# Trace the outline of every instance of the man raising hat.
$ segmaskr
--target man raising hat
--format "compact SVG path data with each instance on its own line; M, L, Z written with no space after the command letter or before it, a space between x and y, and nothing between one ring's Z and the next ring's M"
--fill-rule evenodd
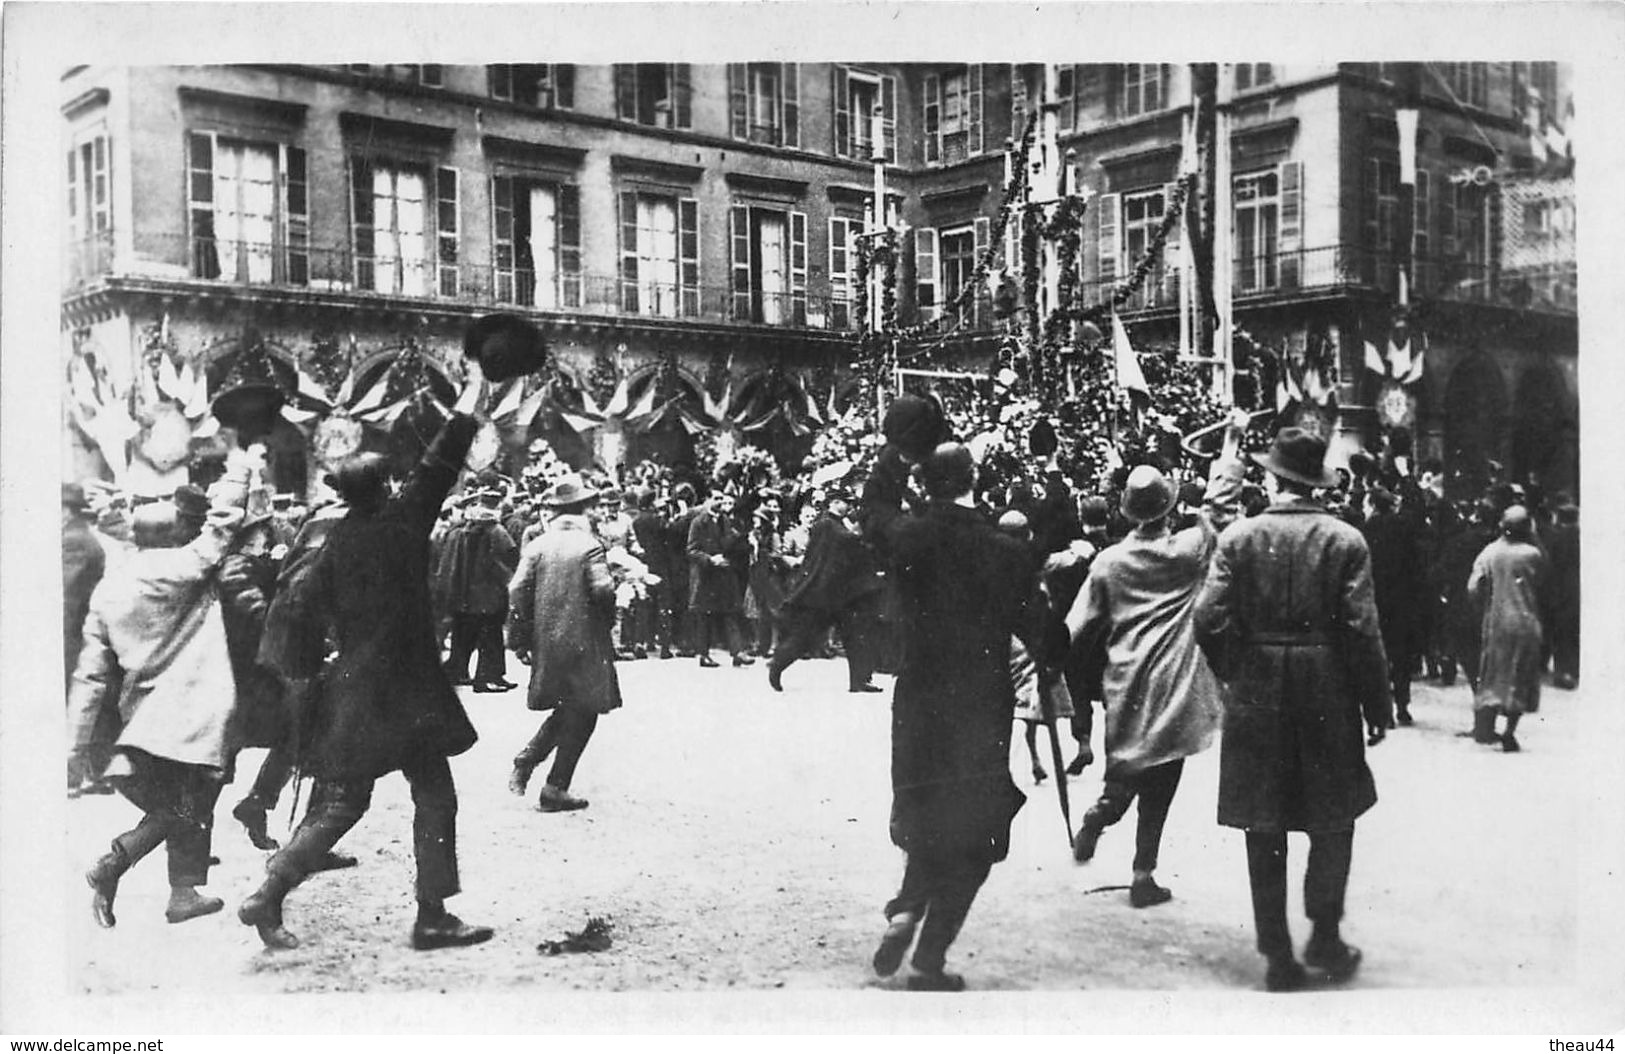
M1268 453L1254 457L1267 471L1272 502L1260 515L1235 522L1221 535L1196 610L1197 637L1215 673L1228 684L1222 737L1218 823L1245 830L1258 950L1267 958L1266 987L1273 992L1303 988L1308 976L1293 951L1286 910L1286 832L1307 831L1310 842L1304 906L1314 928L1302 960L1340 982L1355 973L1362 955L1339 935L1356 819L1376 802L1374 781L1365 760L1362 717L1373 745L1383 738L1393 710L1372 582L1370 554L1362 535L1311 499L1314 489L1334 487L1338 478L1324 466L1325 441L1293 426L1280 431Z

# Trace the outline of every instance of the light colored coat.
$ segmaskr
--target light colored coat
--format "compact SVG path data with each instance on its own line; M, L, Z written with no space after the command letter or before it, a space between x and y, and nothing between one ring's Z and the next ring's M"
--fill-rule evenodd
M201 535L185 547L135 550L116 566L94 590L85 623L84 640L69 692L69 726L76 754L90 749L96 718L104 707L116 704L122 724L108 775L130 775L127 751L135 750L181 763L224 769L231 749L227 733L237 697L222 611L212 578L243 515L240 510L213 511Z
M1087 655L1104 637L1108 659L1104 673L1106 778L1120 778L1207 750L1219 726L1222 712L1221 688L1196 644L1193 611L1219 537L1213 517L1226 515L1239 493L1243 467L1238 460L1216 462L1205 499L1206 509L1196 525L1177 532L1146 535L1139 530L1097 555L1066 620L1075 647Z
M531 650L531 671L527 702L531 710L548 710L561 705L603 714L621 705L611 632L615 615L614 585L604 549L584 515L560 515L524 549L509 588L510 611L509 646Z
M1493 708L1503 713L1516 714L1538 710L1543 663L1541 605L1548 576L1548 559L1534 544L1501 537L1490 543L1476 558L1468 582L1468 593L1483 611L1481 664L1475 702L1476 708Z

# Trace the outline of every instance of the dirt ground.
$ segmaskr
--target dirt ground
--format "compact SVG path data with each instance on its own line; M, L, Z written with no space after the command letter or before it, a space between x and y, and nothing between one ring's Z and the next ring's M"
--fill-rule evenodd
M848 695L839 661L803 662L789 671L783 695L768 691L762 668L699 670L691 659L621 664L626 707L602 720L573 787L592 804L577 814L543 814L505 789L510 757L537 725L518 692L464 698L482 740L453 763L460 797L459 846L464 892L449 904L463 918L497 927L487 945L418 954L407 945L412 913L411 804L398 775L379 782L371 811L341 845L361 866L312 878L288 899L287 924L304 942L296 951L268 953L233 914L264 866L230 815L261 757L249 751L219 806L214 849L222 859L208 890L227 899L225 913L175 926L164 923L165 874L161 851L125 878L114 931L95 928L80 873L136 814L121 798L89 797L71 802L63 873L70 892L66 959L73 994L162 998L204 1013L212 1002L294 993L489 998L538 993L892 993L902 980L879 981L867 966L903 861L887 839L889 694ZM1548 691L1542 712L1525 720L1522 755L1508 756L1454 736L1470 724L1468 690L1416 684L1416 727L1398 730L1370 755L1381 801L1358 828L1345 934L1367 954L1340 1012L1364 1005L1390 1026L1441 1024L1427 1003L1396 1019L1385 992L1561 989L1574 983L1587 876L1580 851L1595 809L1585 756L1587 692ZM1023 993L1021 1014L1040 1012L1066 992L1152 992L1152 1008L1187 996L1221 1006L1260 1006L1263 962L1254 951L1242 835L1214 824L1217 748L1189 762L1164 838L1160 880L1176 893L1172 903L1140 912L1127 903L1132 819L1107 832L1092 864L1072 863L1052 780L1034 787L1018 729L1011 760L1030 801L1017 820L1010 859L995 869L949 959L978 993ZM580 928L593 915L613 922L614 945L603 953L544 956L537 944ZM1290 849L1296 938L1308 936L1298 897L1306 843L1295 836ZM1071 785L1074 823L1099 789L1099 764ZM1487 995L1474 1021L1490 1026L1507 1006ZM291 802L285 795L271 832L285 834ZM866 1014L918 996L859 1002ZM1156 1015L1128 1021L1154 1031L1171 1023Z

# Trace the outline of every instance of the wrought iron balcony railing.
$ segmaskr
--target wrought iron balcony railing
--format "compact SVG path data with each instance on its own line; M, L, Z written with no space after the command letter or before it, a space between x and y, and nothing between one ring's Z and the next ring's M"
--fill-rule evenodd
M112 274L201 281L237 288L273 288L439 300L487 307L510 306L597 316L637 317L832 331L854 330L855 317L851 300L838 296L736 289L732 287L589 273L547 273L462 261L450 262L356 254L352 249L207 239L198 241L167 233L137 235L132 260L115 257L113 231L104 231L68 247L66 285L70 293ZM1396 254L1347 244L1312 249L1257 254L1235 260L1233 293L1240 305L1306 293L1365 289L1397 294L1399 259ZM1512 268L1462 258L1420 257L1412 260L1412 298L1477 303L1566 314L1575 312L1576 267L1570 260ZM1123 308L1124 314L1171 309L1177 304L1177 279L1165 268L1156 268ZM1002 326L981 291L961 313L957 333L986 333ZM1086 305L1107 299L1117 281L1085 281L1080 294ZM905 324L937 318L944 309L940 305L901 319Z

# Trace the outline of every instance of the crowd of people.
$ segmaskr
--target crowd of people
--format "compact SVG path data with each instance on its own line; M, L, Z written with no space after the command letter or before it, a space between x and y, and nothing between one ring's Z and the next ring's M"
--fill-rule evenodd
M87 872L96 921L110 928L121 875L161 844L168 849L171 923L221 911L224 901L206 895L215 805L245 747L268 751L234 817L268 858L266 878L237 911L273 950L300 943L283 924L283 903L309 873L355 865L336 846L368 809L376 780L399 771L412 787L418 911L411 942L419 949L478 943L493 935L446 910L459 888L455 787L448 761L477 738L457 691L524 692L545 720L514 758L509 789L527 796L534 770L553 757L536 802L543 813L587 808L569 787L600 717L622 706L617 663L686 659L706 668L762 662L771 692L802 659L842 657L851 693L881 693L876 674L894 674L891 833L908 862L872 965L890 976L913 948L910 989L958 990L945 957L991 867L1007 856L1010 823L1025 798L1008 771L1014 721L1024 723L1033 780L1049 778L1036 745L1039 728L1065 721L1076 747L1067 775L1094 763L1094 713L1103 713L1104 783L1073 840L1079 863L1138 801L1131 904L1146 909L1173 897L1155 878L1160 840L1187 758L1221 742L1219 823L1245 830L1257 939L1271 991L1304 987L1311 966L1336 982L1354 974L1362 955L1339 934L1355 820L1377 800L1364 752L1410 721L1411 681L1465 677L1474 694L1473 740L1517 752L1519 717L1538 708L1543 677L1571 689L1579 678L1579 510L1570 497L1498 480L1469 502L1447 497L1440 466L1358 453L1346 469L1328 469L1324 441L1287 427L1262 455L1241 455L1246 414L1233 416L1205 484L1162 462L1123 467L1100 494L1082 490L1050 459L1019 480L985 473L930 399L902 395L886 408L881 453L859 489L729 462L709 476L655 464L544 475L465 471L480 391L474 384L419 465L397 480L381 455L356 455L328 475L333 501L309 511L259 493L253 455L236 457L219 483L131 506L75 484L62 491L70 794L122 792L143 814ZM1314 930L1299 961L1286 923L1286 832L1310 835L1306 909ZM284 846L269 836L265 818L297 771L316 780L305 813Z

